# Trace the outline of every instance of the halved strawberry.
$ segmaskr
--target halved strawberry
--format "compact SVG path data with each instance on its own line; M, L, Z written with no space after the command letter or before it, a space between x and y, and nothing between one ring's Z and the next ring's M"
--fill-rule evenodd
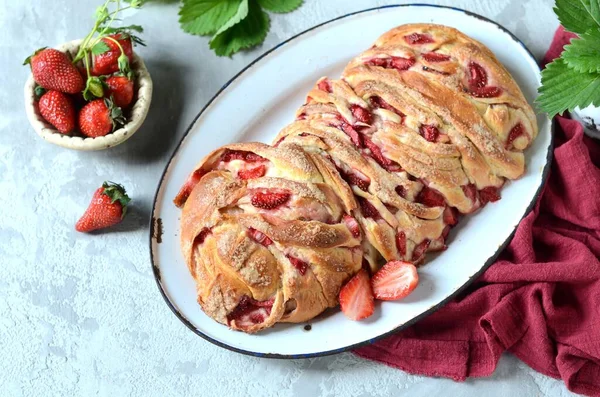
M325 78L320 81L319 81L317 85L320 90L330 93L332 92L332 88L330 83L328 79Z
M400 185L399 185L395 187L395 189L396 193L403 198L406 198L406 190L404 186Z
M365 60L365 65L375 66L386 67L390 63L389 58L373 58L366 61Z
M390 64L390 67L398 70L401 71L407 70L415 64L415 60L416 59L412 58L392 57Z
M278 207L284 204L288 201L290 197L290 193L267 191L258 191L252 196L251 201L252 205L258 208L270 210Z
M455 208L451 207L446 207L443 213L443 220L446 225L455 226L458 222L458 212Z
M436 142L438 137L440 133L437 127L436 127L432 125L421 125L419 129L421 136L423 136L427 141L432 142Z
M468 63L469 74L470 74L468 82L471 95L478 98L488 98L497 97L501 95L502 91L499 87L487 86L488 82L487 74L484 68L480 64L473 62Z
M406 254L406 237L405 232L401 231L397 233L396 238L396 245L400 256L404 258Z
M305 274L308 267L307 263L297 258L287 255L287 257L291 264L298 270L301 275Z
M204 174L204 172L200 170L196 170L190 175L176 196L173 201L177 207L182 207L191 193L193 189L198 183Z
M240 300L236 308L227 315L227 321L229 325L234 320L237 327L243 328L262 323L269 317L274 303L274 298L264 301L257 301L245 294Z
M364 191L368 191L371 182L369 178L363 174L357 171L352 170L347 173L341 173L343 178L351 185L357 186Z
M266 168L264 164L258 164L260 165L239 170L238 173L238 177L245 180L258 178L264 176L266 172Z
M356 197L359 202L363 216L366 218L370 217L376 220L380 218L381 217L379 212L367 199L360 197Z
M371 114L368 110L358 105L352 104L354 105L351 105L350 109L352 113L357 120L358 121L367 124L371 124L372 119Z
M266 160L266 159L254 153L245 151L237 150L233 150L227 149L223 154L221 158L222 161L227 162L234 160L242 160L248 162L255 162L262 161Z
M411 293L416 287L418 283L418 276L416 267L411 263L403 261L390 261L383 266L373 277L371 281L374 297L380 300L397 300L405 297Z
M272 240L263 233L253 228L249 228L248 230L248 234L253 240L262 245L266 247L270 246L274 242Z
M445 206L445 198L437 190L424 186L420 193L418 194L417 198L417 202L421 203L429 207L438 207Z
M357 147L359 148L363 146L361 136L351 125L344 121L338 126L351 138L352 143Z
M464 194L475 204L477 201L477 189L475 185L473 184L470 184L466 185L462 185L461 187L463 191Z
M479 196L481 204L481 205L485 205L489 202L494 202L500 200L501 197L499 193L499 189L493 186L488 186L490 187L486 187L479 191Z
M357 238L360 237L360 228L358 223L355 218L349 215L344 215L343 217L343 221L346 225L350 231L353 237Z
M382 108L388 110L397 114L401 117L404 118L406 115L392 106L387 102L385 100L378 96L372 96L374 97L370 97L370 102L373 107L378 108Z
M202 244L208 235L211 234L211 230L208 228L203 228L197 236L195 237L194 242L194 243L198 245Z
M432 37L428 35L417 33L416 32L409 35L404 36L405 41L409 44L414 45L426 44L430 43L434 43L434 41Z
M361 269L358 273L349 280L342 288L339 295L340 306L343 313L350 319L355 321L363 319L372 315L374 311L374 300L373 293L368 273L365 269Z
M515 139L524 134L524 129L523 124L519 122L518 124L517 124L510 130L505 146L508 149L512 148L512 144Z
M498 87L491 86L487 86L487 87L480 88L476 90L473 90L469 93L473 96L479 98L492 98L500 96L502 94L502 90Z
M434 52L430 52L428 53L424 53L422 56L425 60L432 63L443 62L450 60L450 56L448 55L438 53Z
M471 61L468 65L470 75L469 82L469 86L473 89L485 87L487 84L487 74L484 68L479 64Z
M363 136L363 141L365 145L371 152L371 154L374 160L383 167L389 166L394 163L389 159L384 156L381 150L371 139L366 136Z
M414 248L411 260L415 263L419 263L423 260L431 242L429 239L425 239Z

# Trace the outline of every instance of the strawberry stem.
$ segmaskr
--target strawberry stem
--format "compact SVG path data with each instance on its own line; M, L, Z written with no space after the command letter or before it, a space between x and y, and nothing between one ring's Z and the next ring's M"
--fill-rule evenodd
M106 0L103 5L96 10L96 20L94 26L88 35L84 38L76 55L73 60L74 64L85 58L94 46L104 38L108 38L107 33L118 14L123 11L132 8L138 8L142 5L140 1L131 1L130 5L125 7L121 7L121 0ZM108 12L108 7L111 3L116 3L116 8L113 12ZM122 47L117 43L121 51L123 52ZM94 38L95 33L98 33L98 36Z
M128 204L131 200L127 194L125 189L122 185L109 181L105 181L102 186L103 190L102 194L107 195L111 199L111 203L119 202L122 208L122 212L121 219L125 216L127 209Z

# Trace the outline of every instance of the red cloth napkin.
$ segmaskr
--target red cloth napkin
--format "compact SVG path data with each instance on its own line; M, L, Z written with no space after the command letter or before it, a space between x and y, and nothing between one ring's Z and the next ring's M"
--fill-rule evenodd
M545 190L531 213L522 220L511 243L494 264L456 300L404 331L355 351L357 355L417 374L447 377L462 381L471 376L488 376L494 371L501 354L508 350L532 368L551 377L563 379L569 390L577 393L600 396L600 258L600 143L584 135L580 123L564 117L556 117L554 158ZM557 57L572 36L559 28L544 61Z

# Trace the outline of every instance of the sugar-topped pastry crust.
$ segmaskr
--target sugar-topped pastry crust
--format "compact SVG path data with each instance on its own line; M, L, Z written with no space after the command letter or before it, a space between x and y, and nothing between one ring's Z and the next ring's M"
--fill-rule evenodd
M428 251L444 250L447 234L460 217L500 198L499 190L506 181L523 175L525 164L523 152L537 135L536 116L514 80L489 49L455 29L433 24L402 25L382 35L372 47L348 63L340 80L321 78L314 86L293 122L281 131L271 146L258 143L231 144L213 152L198 164L174 202L183 207L181 222L181 246L190 270L198 285L198 301L207 315L232 328L252 333L280 322L303 322L338 304L339 288L363 266L374 273L384 261L403 260L420 264Z

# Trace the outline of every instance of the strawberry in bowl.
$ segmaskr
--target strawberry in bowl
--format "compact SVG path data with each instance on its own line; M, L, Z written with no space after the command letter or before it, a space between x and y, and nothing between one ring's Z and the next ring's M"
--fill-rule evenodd
M97 19L93 30L83 39L69 42L55 48L42 48L33 53L24 63L30 65L32 73L25 85L25 105L28 118L35 131L47 141L65 147L78 150L99 150L115 146L125 141L138 130L147 115L152 95L152 81L143 61L134 51L134 45L144 43L136 34L142 31L141 26L113 27L109 26L119 12L131 7L139 7L139 1L134 1L122 8L119 1L107 0L96 13ZM116 3L116 9L111 11L109 5Z

